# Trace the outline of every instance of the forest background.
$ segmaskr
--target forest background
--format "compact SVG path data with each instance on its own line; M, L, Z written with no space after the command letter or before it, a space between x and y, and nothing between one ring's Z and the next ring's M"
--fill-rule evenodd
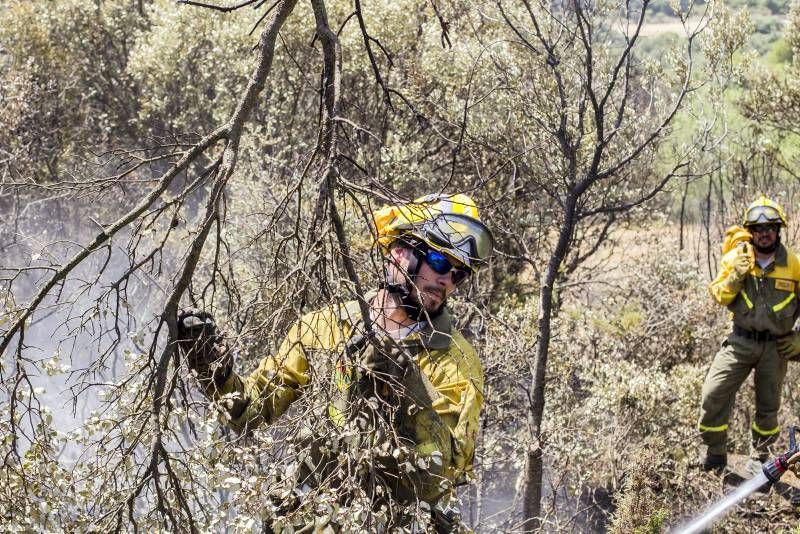
M292 462L284 446L302 413L242 441L224 430L171 348L177 307L193 304L213 311L239 350L239 369L249 369L277 344L298 315L375 287L381 267L370 236L369 210L431 192L468 192L498 240L492 264L451 300L456 317L479 349L487 375L474 483L459 492L463 521L480 532L551 531L661 532L693 515L726 489L719 478L697 470L700 447L696 423L701 384L712 356L728 329L726 312L711 302L705 286L715 273L724 228L737 222L746 204L763 192L786 207L790 221L783 242L798 248L800 82L800 6L773 2L466 2L252 1L230 11L159 0L6 1L0 5L0 430L0 527L4 530L72 531L153 529L251 531L279 513L266 497L270 482ZM797 517L787 501L773 492L737 509L719 524L721 531L796 531ZM303 512L354 530L389 520L355 501L346 506L319 491ZM731 426L732 449L746 455L754 394L749 383L740 392ZM792 363L785 383L781 425L798 423L800 366Z

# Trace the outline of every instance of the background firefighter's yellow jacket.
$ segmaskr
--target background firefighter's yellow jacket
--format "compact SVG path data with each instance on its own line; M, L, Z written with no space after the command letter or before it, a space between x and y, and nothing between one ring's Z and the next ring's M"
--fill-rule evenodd
M717 303L727 306L733 314L733 320L736 325L752 331L767 331L776 336L783 336L790 332L800 312L798 301L798 294L800 279L800 262L795 254L780 245L775 253L774 262L763 271L757 262L742 282L733 283L730 277L734 270L733 261L739 251L736 247L724 254L721 260L719 273L709 286L709 292Z
M233 372L220 389L206 391L214 401L229 393L239 393L242 397L230 410L232 414L242 413L229 421L230 426L238 430L265 422L270 423L284 413L310 383L313 372L322 369L335 369L335 373L343 373L339 362L314 362L314 355L330 359L342 354L346 343L357 331L360 324L360 312L357 302L353 301L341 306L333 306L305 315L291 327L276 354L263 359L256 370L244 379ZM483 395L483 371L475 350L458 331L452 328L449 313L445 310L420 332L401 341L416 356L414 360L439 395L432 407L447 427L437 434L421 416L416 425L422 427L415 434L428 437L417 440L416 448L424 454L437 450L442 451L445 475L454 480L471 469ZM343 372L352 377L352 369Z

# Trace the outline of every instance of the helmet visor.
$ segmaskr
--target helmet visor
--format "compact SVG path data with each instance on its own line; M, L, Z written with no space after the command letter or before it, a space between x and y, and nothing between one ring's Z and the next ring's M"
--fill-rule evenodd
M476 264L486 261L492 253L493 247L493 239L491 233L486 226L471 217L449 214L439 216L420 225L416 229L428 243L450 254L456 259L474 269Z
M783 224L783 220L778 210L771 206L756 206L749 209L746 214L744 224L745 226L749 226L757 224Z

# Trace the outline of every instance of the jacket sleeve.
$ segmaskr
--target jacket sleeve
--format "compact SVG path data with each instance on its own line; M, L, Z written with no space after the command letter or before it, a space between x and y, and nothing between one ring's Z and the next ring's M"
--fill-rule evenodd
M300 396L303 387L309 384L309 367L305 352L306 347L304 343L310 334L311 326L304 317L291 327L276 354L262 359L256 370L246 377L242 377L233 372L222 386L206 392L209 397L216 402L222 400L230 416L228 423L230 427L239 432L256 427L262 423L271 423L286 411L292 402ZM227 394L229 398L223 399Z
M789 264L792 268L792 279L795 283L795 297L800 303L800 260L795 253L787 248L787 252L789 259ZM798 305L793 316L796 322L800 314L800 305Z
M720 268L716 278L710 284L708 288L713 299L719 304L727 306L734 300L742 288L742 282L730 277L734 271L733 260L738 252L737 248L725 254L721 259L720 264Z

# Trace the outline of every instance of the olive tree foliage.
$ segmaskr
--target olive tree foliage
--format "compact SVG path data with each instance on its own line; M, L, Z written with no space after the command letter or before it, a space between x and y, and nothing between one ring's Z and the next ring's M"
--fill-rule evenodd
M793 62L784 70L771 70L766 66L755 64L748 74L745 93L740 101L743 113L749 118L759 122L764 129L773 128L786 134L798 135L797 125L799 96L800 94L797 51L800 46L800 5L793 1L787 23L784 29L784 37L793 50Z
M4 176L17 181L65 180L60 165L66 154L85 143L99 144L128 131L137 113L137 100L127 93L137 94L135 81L127 70L128 56L138 31L143 29L145 21L124 2L105 3L101 6L82 6L77 2L67 2L45 8L39 4L27 2L4 3L0 12L7 22L0 31L0 65L2 69L2 123L4 127L0 139Z
M796 203L798 144L797 120L800 103L800 73L796 51L800 45L800 5L795 1L791 7L787 23L784 28L784 37L795 52L792 63L784 68L773 68L754 62L743 77L743 92L737 102L742 113L748 121L748 144L753 148L746 153L746 159L732 170L741 176L742 185L771 193L790 211ZM790 227L789 232L795 231Z

